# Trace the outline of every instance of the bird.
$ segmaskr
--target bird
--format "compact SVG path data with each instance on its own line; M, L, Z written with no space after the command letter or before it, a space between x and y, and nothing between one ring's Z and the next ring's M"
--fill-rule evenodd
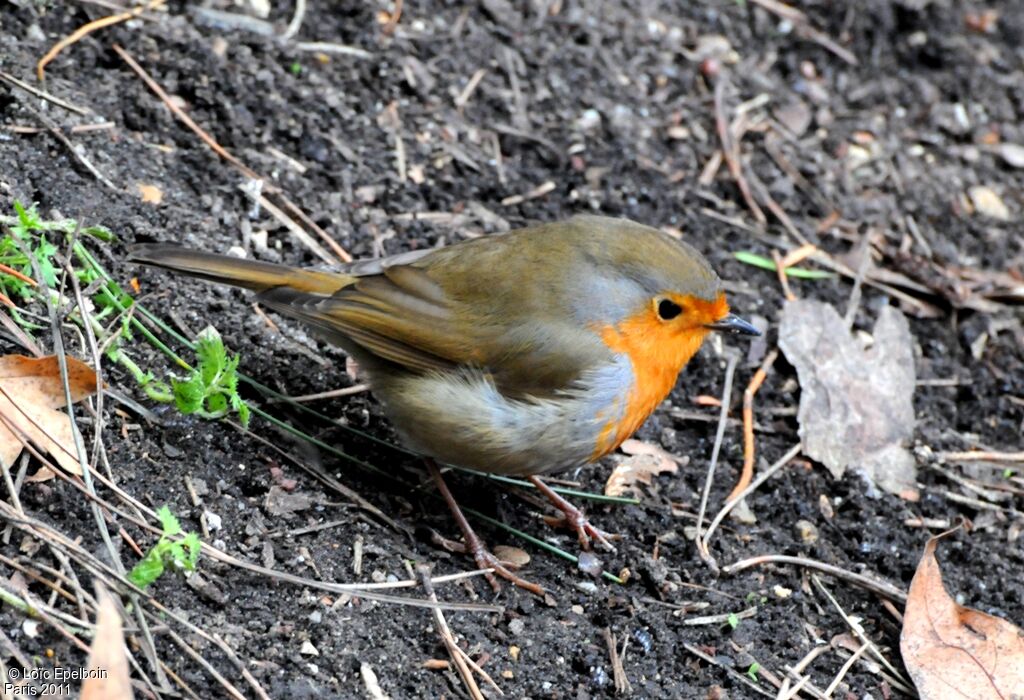
M533 225L504 233L467 239L451 245L356 261L330 270L293 267L158 243L141 244L131 250L129 260L253 291L259 304L306 324L352 356L405 446L421 455L462 533L464 546L480 566L526 590L543 595L543 587L519 577L495 557L473 531L446 485L437 463L529 479L561 511L585 550L592 541L611 549L610 537L589 522L584 513L553 491L541 476L590 464L610 453L633 434L673 389L680 373L712 331L759 335L757 328L731 312L719 277L705 257L692 246L657 229L625 219L581 214L567 220Z

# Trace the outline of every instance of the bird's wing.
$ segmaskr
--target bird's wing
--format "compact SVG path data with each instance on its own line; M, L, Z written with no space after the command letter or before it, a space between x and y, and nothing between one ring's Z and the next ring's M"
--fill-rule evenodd
M546 396L570 388L586 366L607 349L595 343L594 334L553 317L538 318L536 314L516 314L506 305L491 303L485 283L469 298L452 296L428 273L430 269L408 264L392 264L380 266L379 271L345 269L346 274L363 274L350 285L329 296L303 293L282 286L260 293L259 301L280 312L306 322L337 341L354 343L367 353L412 372L442 371L470 367L488 373L501 391L510 395ZM503 307L504 313L492 313L496 306Z
M443 370L474 362L473 348L458 338L465 336L465 331L459 331L453 309L440 287L423 270L405 265L378 266L379 271L346 269L346 273L358 276L351 285L329 296L303 293L287 287L277 287L261 293L257 300L273 309L310 324L331 337L347 339L372 355L412 371Z

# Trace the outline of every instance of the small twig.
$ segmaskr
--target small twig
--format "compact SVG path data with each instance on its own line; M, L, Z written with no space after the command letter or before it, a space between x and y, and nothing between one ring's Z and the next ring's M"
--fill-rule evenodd
M35 96L57 105L67 110L83 116L88 116L93 113L88 108L80 107L33 86L23 81L4 71L0 71L0 78L21 89Z
M311 394L296 396L289 396L284 399L278 400L271 400L270 403L282 401L293 402L304 402L343 397L365 392L371 388L368 384L360 383L352 386Z
M460 109L464 108L473 93L476 89L480 82L487 73L487 69L481 67L473 74L465 87L455 99L454 102L455 106Z
M812 26L804 13L799 10L777 0L750 0L755 4L772 13L790 22L796 27L798 35L803 36L818 44L842 60L853 66L858 66L858 61L855 55L845 48L841 46L821 31Z
M777 347L767 355L759 369L755 373L743 395L743 424L744 446L744 460L741 477L726 500L731 501L749 486L753 477L753 473L756 451L754 436L753 398L765 380L779 353Z
M965 451L957 452L940 452L935 455L940 461L955 462L974 462L978 461L995 462L1019 462L1024 463L1024 451L1020 452L973 451Z
M288 25L280 35L280 38L286 41L290 41L298 32L302 25L306 11L306 0L296 0L294 13Z
M867 646L873 656L888 669L890 673L902 683L907 686L911 685L910 681L903 678L900 673L885 657L874 643L869 639L860 623L854 620L849 616L831 593L824 585L817 575L812 574L811 578L820 591L832 604L853 633L863 644Z
M772 249L772 257L775 264L777 277L783 292L784 296L787 301L796 301L797 297L792 291L789 283L786 268L783 264L783 259L777 249Z
M774 464L765 470L751 483L738 493L730 497L719 512L711 522L703 536L703 546L706 551L710 551L710 541L712 535L723 520L734 507L798 455L802 447L802 443L797 443Z
M710 566L713 571L717 571L717 565L706 549L702 535L702 530L711 489L713 485L715 472L724 435L731 397L733 378L739 355L732 351L728 356L722 395L722 402L718 426L707 475L702 495L696 527L696 541L698 553L704 562Z
M332 54L347 55L364 59L370 59L374 57L374 53L356 47L330 42L299 42L294 45L296 49L303 51L310 51L328 54Z
M869 642L864 642L855 653L850 656L843 665L833 680L826 688L824 692L826 697L830 697L845 677L854 664L871 648Z
M557 186L554 181L548 181L523 194L512 195L501 200L500 204L503 206L510 206L541 197L555 190Z
M76 43L89 34L103 28L127 21L147 11L154 10L164 4L167 0L152 0L144 6L139 6L125 12L96 19L80 27L71 34L58 41L43 57L37 64L37 77L39 81L43 81L45 68L62 50Z
M120 193L120 189L101 173L91 161L80 149L76 148L55 122L35 108L23 103L23 106L45 125L50 134L64 145L73 157L103 185L114 192Z
M768 221L752 194L749 185L744 175L739 154L739 147L730 131L725 111L724 98L727 79L721 74L717 79L714 88L714 109L716 126L722 147L722 155L733 178L737 185L748 208L759 223L764 224Z
M484 697L463 654L454 639L446 619L442 611L435 608L433 612L434 619L440 636L460 676L467 691L473 700L484 700ZM418 565L416 569L424 589L428 598L436 602L437 600L431 583L429 566ZM498 686L494 685L499 694L503 694Z
M731 575L752 567L764 564L790 564L819 571L854 584L880 595L901 603L905 603L907 598L906 592L890 583L845 570L839 567L822 562L806 558L786 555L762 555L743 560L723 567L721 572Z
M745 675L728 666L724 665L715 658L701 651L691 644L685 643L681 646L687 651L702 660L725 671L729 676L745 685L760 695L770 698L774 698L774 694L763 688Z
M625 694L630 693L632 689L625 672L623 665L622 659L628 640L628 636L624 641L622 654L619 653L615 634L607 626L603 631L610 659L613 674L613 678L616 694Z
M741 620L755 617L758 610L757 606L753 606L736 613L726 613L706 616L692 617L684 618L682 624L689 626L698 626L721 625L729 624L734 620Z

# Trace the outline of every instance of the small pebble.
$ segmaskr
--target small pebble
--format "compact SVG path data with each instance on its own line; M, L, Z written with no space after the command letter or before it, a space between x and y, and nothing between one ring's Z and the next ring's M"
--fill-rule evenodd
M805 520L798 520L794 527L802 542L806 544L812 544L818 541L819 536L818 531L815 525L809 521Z

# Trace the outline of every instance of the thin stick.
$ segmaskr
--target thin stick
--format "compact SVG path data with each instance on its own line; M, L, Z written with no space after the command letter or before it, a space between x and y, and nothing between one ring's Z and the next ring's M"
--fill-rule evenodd
M899 682L908 686L912 684L903 678L900 673L885 657L874 643L868 638L861 625L849 616L828 589L824 585L816 575L812 575L811 579L822 593L832 604L846 623L851 631L863 644L867 645L873 656L886 667Z
M743 395L743 424L744 446L744 461L740 478L726 500L731 501L740 493L746 490L752 481L756 451L753 426L753 398L765 380L779 353L777 347L768 354L760 367L755 373Z
M616 637L610 628L606 627L603 632L611 663L616 694L625 694L630 693L632 689L625 672L622 661L622 657L618 651ZM623 651L625 650L625 646L628 641L628 637L624 640Z
M760 486L799 454L802 444L798 442L774 464L767 469L754 481L741 491L728 499L719 512L712 521L703 537L703 546L708 552L711 536L730 511L741 501L756 490Z
M754 198L743 172L739 154L739 148L729 129L725 113L724 98L726 83L724 76L719 76L714 87L714 109L716 126L722 146L722 154L732 177L736 183L747 206L758 222L764 225L767 221L766 217Z
M962 452L939 452L936 456L940 461L968 462L983 461L992 462L1024 462L1024 451L1020 452L971 451L964 451Z
M713 571L717 571L717 565L704 546L704 541L702 537L702 529L710 493L714 480L714 476L726 425L731 397L733 378L739 355L734 352L728 355L719 421L712 453L701 501L696 527L697 537L696 542L698 552L704 562L710 566Z
M0 78L21 89L35 96L57 105L64 109L83 116L88 116L92 114L91 110L73 104L35 87L23 81L4 71L0 71Z
M772 13L792 23L797 29L797 33L818 44L852 66L858 65L858 61L855 55L845 48L841 46L821 31L812 26L804 13L799 10L777 0L750 0L755 4Z
M37 64L37 78L41 83L44 79L45 68L61 51L79 41L89 34L103 28L127 21L145 12L159 8L167 0L152 0L144 6L139 6L125 12L96 19L80 27L71 34L58 41L43 57Z
M435 608L433 615L441 638L460 676L467 691L473 700L484 700L484 697L469 667L453 637L445 616L441 610ZM417 570L427 597L436 602L437 599L430 581L430 571L428 566L418 565ZM498 689L499 695L503 693Z
M858 649L843 665L831 683L826 688L824 693L829 698L842 681L854 664L871 648L869 642L864 642Z
M57 125L54 121L38 110L23 102L23 106L45 125L50 134L64 145L72 156L102 184L113 192L120 193L121 190L102 174L81 149L76 149L69 139Z
M280 36L280 38L286 41L290 41L298 32L302 25L306 11L306 0L296 0L294 12L292 18L287 26Z
M819 571L854 584L900 603L905 603L907 598L906 592L890 583L851 572L836 566L822 562L801 557L782 555L763 555L746 559L723 567L722 572L731 575L752 567L764 564L790 564Z
M774 698L773 694L752 681L749 678L730 667L724 665L713 657L701 651L691 644L683 643L683 648L690 653L702 660L725 671L728 675L744 684L752 690L765 697Z
M777 249L772 249L772 257L775 263L777 277L784 294L786 301L795 301L797 298L791 290L783 258L779 253Z
M289 396L284 400L292 402L305 402L325 399L338 398L365 392L369 390L370 386L364 383L360 383L352 386L311 394L296 396ZM272 403L277 401L271 401Z

